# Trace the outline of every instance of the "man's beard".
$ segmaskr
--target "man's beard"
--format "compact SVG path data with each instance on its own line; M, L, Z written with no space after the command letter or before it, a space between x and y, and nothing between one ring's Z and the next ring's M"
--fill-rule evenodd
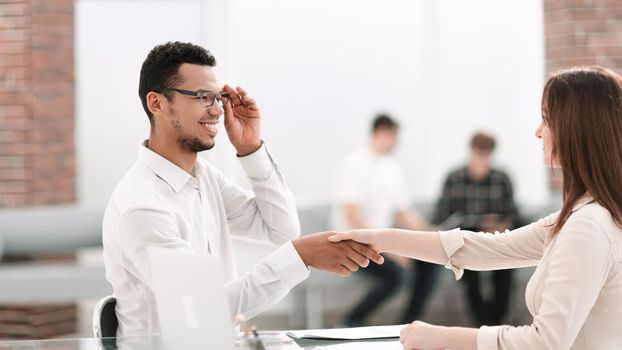
M180 135L177 140L178 144L185 149L192 152L196 153L211 149L215 146L215 142L210 143L212 144L207 144L202 141L198 138L194 138L188 137L184 135Z
M178 134L177 143L184 149L196 153L211 149L215 146L215 142L206 143L197 137L193 137L188 135L183 129L177 115L172 111L175 115L176 118L172 121L174 127Z

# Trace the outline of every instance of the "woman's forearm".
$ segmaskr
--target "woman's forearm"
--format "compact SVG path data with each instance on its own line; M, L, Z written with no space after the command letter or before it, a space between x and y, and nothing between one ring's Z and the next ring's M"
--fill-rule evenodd
M478 329L472 328L438 326L419 321L414 321L401 331L400 336L400 340L406 350L423 349L442 349L465 350L477 350L477 339Z
M379 230L383 248L388 252L403 256L406 256L415 259L444 265L449 261L442 244L438 232L424 231L416 231L397 229L385 229Z
M462 350L477 350L477 328L451 327L445 327L445 333L443 337L445 345L447 349Z
M478 329L474 328L454 327L443 327L442 335L441 336L443 347L448 349L459 350L477 350L477 337Z

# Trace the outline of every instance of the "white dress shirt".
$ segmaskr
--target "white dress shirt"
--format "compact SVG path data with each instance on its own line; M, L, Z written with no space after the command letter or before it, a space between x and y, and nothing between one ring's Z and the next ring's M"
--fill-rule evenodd
M335 230L348 230L356 228L350 225L344 209L344 203L355 204L369 227L390 227L394 226L396 212L407 209L409 204L404 184L402 171L399 165L392 156L377 154L370 149L366 148L353 153L344 158L337 170L335 192L335 205L332 212L332 225Z
M622 230L616 225L608 211L586 194L575 206L572 213L559 233L554 236L550 235L551 224L555 222L559 212L524 227L496 235L455 230L440 233L441 242L449 258L447 267L453 269L457 279L461 277L463 269L486 270L532 266L537 267L527 286L526 297L527 308L534 318L532 325L517 327L508 326L482 327L478 330L477 347L482 350L495 349L549 349L553 350L574 349L622 349L622 334L619 329L622 324Z
M298 236L300 229L294 199L266 148L263 144L258 151L239 160L251 183L254 192L246 191L230 182L213 166L201 158L197 159L193 176L144 146L140 148L139 159L118 184L109 202L103 221L103 240L106 277L113 287L113 294L117 299L116 311L119 322L118 336L158 334L160 330L146 253L147 247L158 247L185 251L200 255L216 255L222 260L227 280L226 289L232 314L242 313L249 319L284 297L291 288L308 276L309 271L289 240ZM270 241L281 246L272 254L238 278L232 247L232 235Z

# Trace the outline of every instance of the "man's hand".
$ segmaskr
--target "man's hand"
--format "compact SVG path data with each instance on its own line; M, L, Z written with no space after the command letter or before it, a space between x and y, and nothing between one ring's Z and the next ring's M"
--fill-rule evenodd
M224 85L223 91L229 93L230 96L227 103L224 104L224 110L225 114L224 123L227 134L231 143L236 149L238 156L246 156L256 151L261 146L260 135L260 112L257 103L253 98L249 97L246 91L240 87L234 89L228 85Z
M336 273L342 276L349 276L351 272L357 271L359 267L368 267L369 259L381 265L384 261L383 257L375 251L363 244L352 241L348 241L333 243L328 241L328 237L335 235L334 231L307 235L291 241L304 263L317 269Z

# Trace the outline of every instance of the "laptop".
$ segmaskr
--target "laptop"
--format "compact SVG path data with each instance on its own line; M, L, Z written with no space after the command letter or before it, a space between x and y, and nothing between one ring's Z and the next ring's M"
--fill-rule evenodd
M153 280L153 286L163 339L165 346L171 349L209 349L234 350L233 323L224 287L225 281L222 265L217 258L209 256L201 256L190 253L151 247L147 252Z

